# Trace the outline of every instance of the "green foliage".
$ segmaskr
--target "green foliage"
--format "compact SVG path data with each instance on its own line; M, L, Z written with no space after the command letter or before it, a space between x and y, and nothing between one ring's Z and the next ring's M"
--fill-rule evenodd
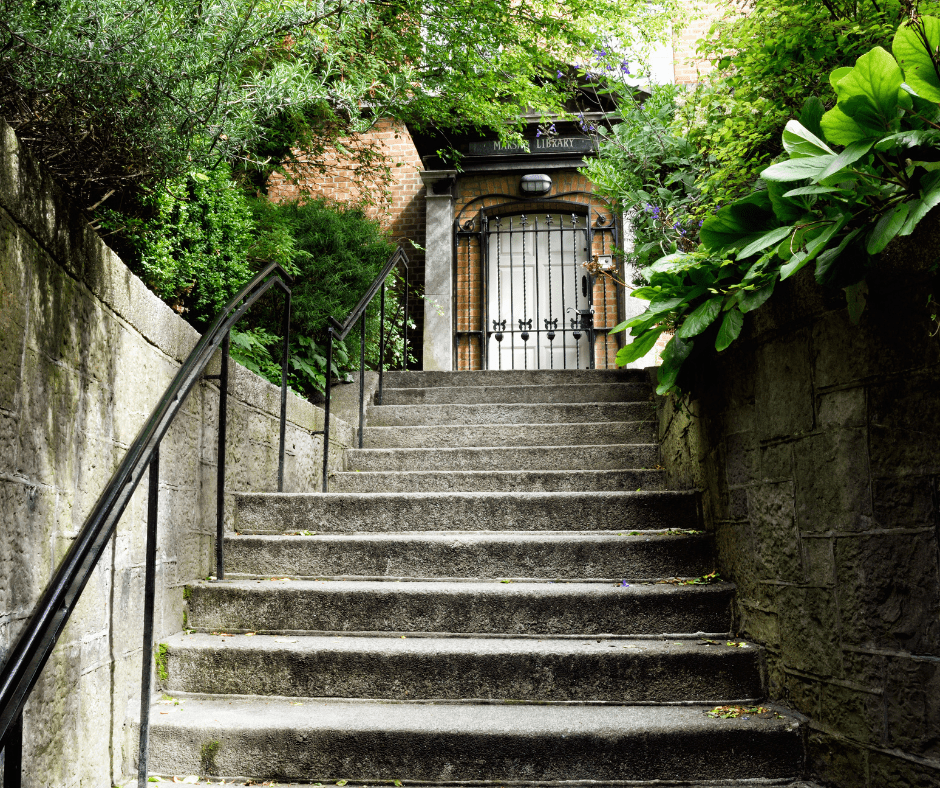
M710 328L709 339L719 351L730 345L742 330L744 314L762 305L777 284L814 262L817 282L845 290L851 318L857 321L865 302L865 276L887 244L896 237L909 235L930 210L940 203L940 44L940 19L916 16L898 29L893 42L894 56L879 46L859 57L854 66L837 69L829 77L839 100L824 114L817 98L807 101L800 121L790 120L781 138L787 157L762 171L763 188L725 207L704 221L699 249L662 258L644 271L650 285L633 294L651 301L646 313L617 327L631 330L635 340L617 355L621 363L646 345L652 333L675 328L675 334L665 349L659 376L659 393L676 390L679 371L697 339Z
M507 137L521 127L518 106L549 112L563 111L570 87L553 78L559 65L578 62L606 40L617 40L627 47L669 38L670 22L680 22L679 0L667 0L653 9L643 0L475 0L318 0L145 0L0 0L0 110L31 148L87 206L108 198L120 206L141 189L154 188L194 168L212 169L219 160L238 162L248 175L260 170L256 185L299 145L322 161L324 153L355 154L342 140L368 129L378 118L390 117L428 128L494 128ZM367 162L376 152L362 149Z
M745 15L736 7L712 27L708 36L700 43L699 54L712 61L716 68L697 89L684 108L681 124L688 129L690 143L715 158L715 166L699 175L699 186L710 205L723 204L749 191L760 171L781 152L780 136L786 122L800 111L807 96L816 96L829 108L836 98L826 78L833 69L850 64L874 46L889 47L894 30L906 17L910 4L896 0L856 0L852 2L800 0L755 0ZM924 0L919 4L925 12L938 7L936 1Z
M274 204L262 199L251 204L260 233L256 248L273 248L287 258L285 267L296 276L292 296L292 318L288 383L296 392L311 395L326 388L327 368L325 330L330 316L343 320L352 311L395 249L378 225L357 208L320 200ZM273 299L246 315L246 327L232 333L232 358L277 385L281 379L280 299ZM391 273L385 285L388 311L385 323L386 348L380 349L379 304L377 296L366 315L366 368L401 366L402 309L398 306L405 288L398 272ZM342 378L351 369L358 369L360 333L358 325L344 342L335 342L330 376Z
M229 167L223 163L210 171L196 169L169 182L166 188L144 195L139 212L150 218L136 219L111 209L102 209L99 214L99 226L118 238L109 238L128 264L158 296L198 328L203 328L250 277L252 272L248 259L253 250L256 227L245 193L231 180ZM272 249L276 244L271 240L263 250L277 260L279 255Z
M154 658L157 675L161 682L166 682L168 679L168 646L164 642L158 645L154 654Z
M708 163L682 135L675 133L672 127L682 89L667 85L653 88L651 94L642 104L635 98L627 98L620 122L615 123L609 133L602 132L599 141L600 156L590 160L583 170L593 182L599 192L615 201L630 213L630 224L633 235L633 250L625 257L638 271L663 254L677 249L692 250L698 223L694 217L701 199L696 184L696 173L707 169Z

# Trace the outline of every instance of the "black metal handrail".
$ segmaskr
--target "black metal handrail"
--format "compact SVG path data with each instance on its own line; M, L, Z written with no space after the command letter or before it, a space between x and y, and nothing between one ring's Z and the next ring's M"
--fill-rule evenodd
M18 788L21 783L22 761L22 714L25 703L144 473L149 469L148 518L141 698L140 753L138 775L140 788L146 785L151 686L156 537L160 443L193 387L200 380L214 353L221 347L219 465L217 525L217 547L218 579L222 579L222 542L226 405L227 400L229 339L231 328L264 293L276 286L285 293L281 379L278 490L283 491L286 417L286 403L292 278L279 266L273 263L260 272L225 306L188 356L128 450L42 596L33 615L20 634L0 672L0 748L5 753L4 788Z
M323 449L322 492L328 492L329 415L331 398L329 381L332 368L332 357L334 337L342 342L359 320L361 326L360 349L358 447L363 448L365 355L365 325L366 309L380 292L380 325L378 373L379 377L376 403L381 405L383 393L383 370L386 345L384 336L385 320L385 282L392 269L401 264L404 269L403 318L403 345L402 366L407 369L408 349L408 308L409 262L403 248L399 246L373 281L359 302L342 323L330 316L330 324L327 328L327 382L325 396L325 412Z

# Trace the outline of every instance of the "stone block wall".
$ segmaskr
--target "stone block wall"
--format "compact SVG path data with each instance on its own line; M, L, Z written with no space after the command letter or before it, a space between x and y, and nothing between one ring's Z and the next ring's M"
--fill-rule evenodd
M940 222L934 222L917 241L898 246L869 281L868 305L857 327L850 322L842 293L824 293L808 271L781 285L771 302L747 317L741 339L723 353L695 351L685 382L694 394L689 402L660 402L663 463L674 485L702 489L706 527L715 532L720 575L737 583L736 624L739 633L766 646L770 694L808 717L809 771L819 782L842 788L923 788L940 785L940 342L935 304L940 291L940 278L932 271L940 245Z
M4 660L33 607L136 434L199 336L191 327L143 286L61 198L54 186L22 150L10 127L0 125L0 661ZM141 663L143 564L147 500L147 478L136 492L31 697L25 713L25 785L31 788L100 788L113 785L135 768ZM218 385L206 381L195 388L162 444L155 636L161 638L183 628L183 585L214 571ZM227 509L237 491L276 490L279 390L234 363L230 385L227 460ZM322 410L289 394L286 491L319 490L322 441L309 433L322 427ZM344 445L351 444L352 430L339 419L333 424L332 465L340 467Z

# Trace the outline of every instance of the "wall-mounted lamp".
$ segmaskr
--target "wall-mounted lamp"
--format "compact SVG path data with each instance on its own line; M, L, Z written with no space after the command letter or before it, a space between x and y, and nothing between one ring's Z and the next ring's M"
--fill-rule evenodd
M528 174L523 176L520 183L520 187L523 195L530 196L541 196L549 193L552 186L552 182L549 176L542 174Z

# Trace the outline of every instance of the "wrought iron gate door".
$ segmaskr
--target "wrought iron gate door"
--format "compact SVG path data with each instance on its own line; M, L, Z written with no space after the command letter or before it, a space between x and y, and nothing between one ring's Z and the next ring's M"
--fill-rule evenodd
M484 227L487 302L486 333L486 366L490 369L559 369L590 368L594 366L593 350L592 287L591 278L581 264L590 257L591 229L587 215L555 213L534 213L490 217Z

